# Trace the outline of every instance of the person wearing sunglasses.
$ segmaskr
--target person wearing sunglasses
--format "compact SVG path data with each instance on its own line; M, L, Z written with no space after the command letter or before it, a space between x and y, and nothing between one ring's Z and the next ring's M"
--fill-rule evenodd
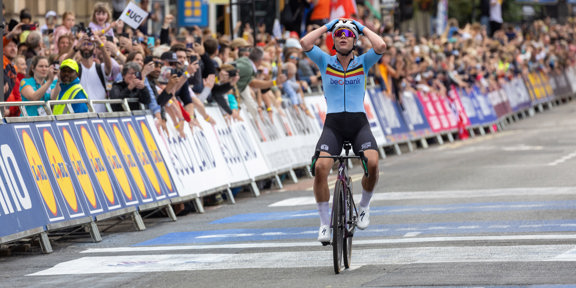
M358 229L365 229L369 223L369 205L373 190L377 182L379 173L378 166L379 157L377 144L371 131L364 107L364 98L366 91L367 74L371 66L377 63L386 49L386 44L382 38L355 20L340 18L332 21L312 31L302 38L300 42L303 50L307 55L320 69L324 94L327 104L327 114L322 133L316 147L321 156L340 155L344 140L351 141L356 155L359 150L363 150L368 160L368 168L369 176L362 179L362 198L358 206ZM330 242L330 222L329 205L330 193L327 178L334 161L329 158L319 158L316 163L314 182L313 186L321 223L318 235L318 242ZM325 32L332 32L336 54L332 56L324 52L314 44ZM360 35L364 35L373 47L364 54L357 56L354 52Z

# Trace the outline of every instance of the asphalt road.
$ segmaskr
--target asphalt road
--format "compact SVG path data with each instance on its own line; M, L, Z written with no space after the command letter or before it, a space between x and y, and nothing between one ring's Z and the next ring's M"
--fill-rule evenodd
M246 191L236 197L237 204L207 207L205 214L190 214L173 223L166 218L147 218L145 231L136 231L129 220L110 228L102 222L103 242L91 243L88 237L53 239L54 254L42 255L36 246L5 251L0 258L0 287L349 287L527 287L576 287L576 148L576 103L568 103L515 123L497 133L432 147L380 160L380 181L371 205L371 227L355 234L352 268L338 275L333 272L331 247L323 247L315 241L319 221L311 190L311 179L303 178L296 185L286 182L283 190L265 190L260 197L254 198ZM359 166L351 170L355 180L360 179ZM359 192L360 187L357 180L354 188Z

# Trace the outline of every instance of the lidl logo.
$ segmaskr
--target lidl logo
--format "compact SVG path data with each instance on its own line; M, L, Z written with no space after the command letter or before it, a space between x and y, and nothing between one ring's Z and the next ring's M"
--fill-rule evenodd
M109 137L102 124L97 125L98 134L100 137L101 142L104 149L104 152L112 168L112 170L123 192L129 200L133 200L132 192L129 181L123 166L120 158Z
M129 132L130 138L136 151L136 156L140 162L144 169L144 171L151 183L155 192L159 195L161 195L160 185L158 179L154 170L151 162L142 144L131 123L127 123L127 127Z
M113 205L115 204L115 198L110 179L99 150L98 150L92 137L88 131L85 126L81 126L80 131L81 136L83 140L85 150L88 156L90 162L90 166L94 171L99 182L109 203Z
M45 168L35 144L31 137L26 130L22 130L21 135L22 142L25 150L30 169L34 177L37 186L40 191L42 197L48 209L54 216L58 216L58 208L51 184L47 174L46 168Z
M165 164L162 156L158 148L152 135L147 126L144 122L141 122L141 127L145 142L146 142L148 149L152 156L152 161L156 166L164 182L167 186L170 191L173 191L172 183L171 183L167 168Z
M50 165L51 168L57 183L65 199L69 206L74 212L78 212L78 203L74 187L68 171L67 166L57 145L52 135L48 129L42 129L42 135Z
M64 139L64 142L67 148L69 158L71 162L72 171L76 176L82 188L84 193L88 200L90 204L93 208L98 208L98 204L96 200L96 195L92 183L92 181L87 171L86 165L80 155L78 148L71 135L67 128L63 127L61 133Z
M113 130L122 155L135 182L140 192L144 198L148 198L146 188L143 179L142 175L139 169L134 156L126 141L117 124L113 124Z

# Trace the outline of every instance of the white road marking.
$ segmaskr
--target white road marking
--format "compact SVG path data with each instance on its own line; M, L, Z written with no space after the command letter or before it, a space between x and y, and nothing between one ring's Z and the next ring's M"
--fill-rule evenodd
M543 188L519 188L497 189L464 190L442 191L429 191L407 192L388 192L374 193L372 201L394 200L439 199L451 199L474 198L487 198L505 196L530 196L553 195L576 195L576 187L547 187ZM282 207L291 206L314 205L316 204L314 196L308 196L304 197L295 197L273 203L268 207ZM355 193L355 198L360 197L359 193Z
M549 166L555 166L559 164L561 164L571 159L572 158L576 157L576 152L573 152L554 161L547 164Z
M276 269L332 266L332 252L330 248L320 251L300 251L253 253L207 254L181 254L102 256L94 256L84 257L58 264L51 268L27 275L28 276L66 275L110 273L132 273L174 271L186 271L236 269L263 269L276 268ZM372 265L404 265L418 263L465 263L498 262L529 262L562 261L576 262L575 245L533 245L507 246L484 246L422 247L355 250L353 257L353 266Z
M321 244L315 241L313 242L272 242L250 243L228 244L187 245L177 246L160 246L124 247L102 248L91 248L81 252L85 254L97 253L150 252L173 251L203 250L218 249L241 249L278 248L305 247L317 247ZM354 240L354 246L378 245L412 243L455 242L473 242L508 241L531 240L576 240L576 235L570 234L543 234L539 235L516 235L494 236L472 236L450 237L433 237L411 238L381 239L376 239Z

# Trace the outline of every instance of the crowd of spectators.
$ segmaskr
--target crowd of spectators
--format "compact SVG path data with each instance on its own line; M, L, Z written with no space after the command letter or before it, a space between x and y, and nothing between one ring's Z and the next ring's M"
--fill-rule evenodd
M205 105L218 105L228 121L242 121L239 110L242 106L254 117L273 119L274 113L283 113L282 105L290 105L308 115L303 99L307 93L321 91L321 72L303 52L299 42L299 27L271 36L263 23L257 26L256 40L249 24L238 23L233 35L219 35L206 28L192 27L175 29L173 15L156 16L158 36L147 36L144 29L133 29L116 20L108 4L97 2L89 24L77 23L74 13L68 11L59 16L53 11L46 13L46 23L41 28L34 24L28 11L22 10L19 21L11 20L4 36L4 96L7 101L40 101L89 98L93 100L135 98L138 102L130 103L130 110L149 109L161 127L165 127L165 121L169 116L182 137L185 128L194 129L199 126L198 117L215 124L206 112ZM461 25L451 18L444 34L417 38L414 34L395 31L359 6L359 14L352 16L383 37L389 48L378 63L368 73L387 95L402 101L400 91L406 89L445 92L452 84L466 88L476 85L485 91L495 89L508 79L535 71L550 73L561 71L576 61L575 22L571 20L564 24L555 23L549 18L522 25L504 24L499 31L488 31L489 27L476 23ZM7 117L46 115L43 106L27 106L24 112L16 106L1 112ZM309 32L328 20L328 16L318 11L304 28ZM71 109L53 109L54 114L89 111L87 104L75 104ZM330 54L331 49L324 36L315 44ZM357 54L368 50L370 42L360 40ZM94 104L94 112L104 112L108 109L102 104ZM111 110L120 111L125 108L121 105L111 105Z

